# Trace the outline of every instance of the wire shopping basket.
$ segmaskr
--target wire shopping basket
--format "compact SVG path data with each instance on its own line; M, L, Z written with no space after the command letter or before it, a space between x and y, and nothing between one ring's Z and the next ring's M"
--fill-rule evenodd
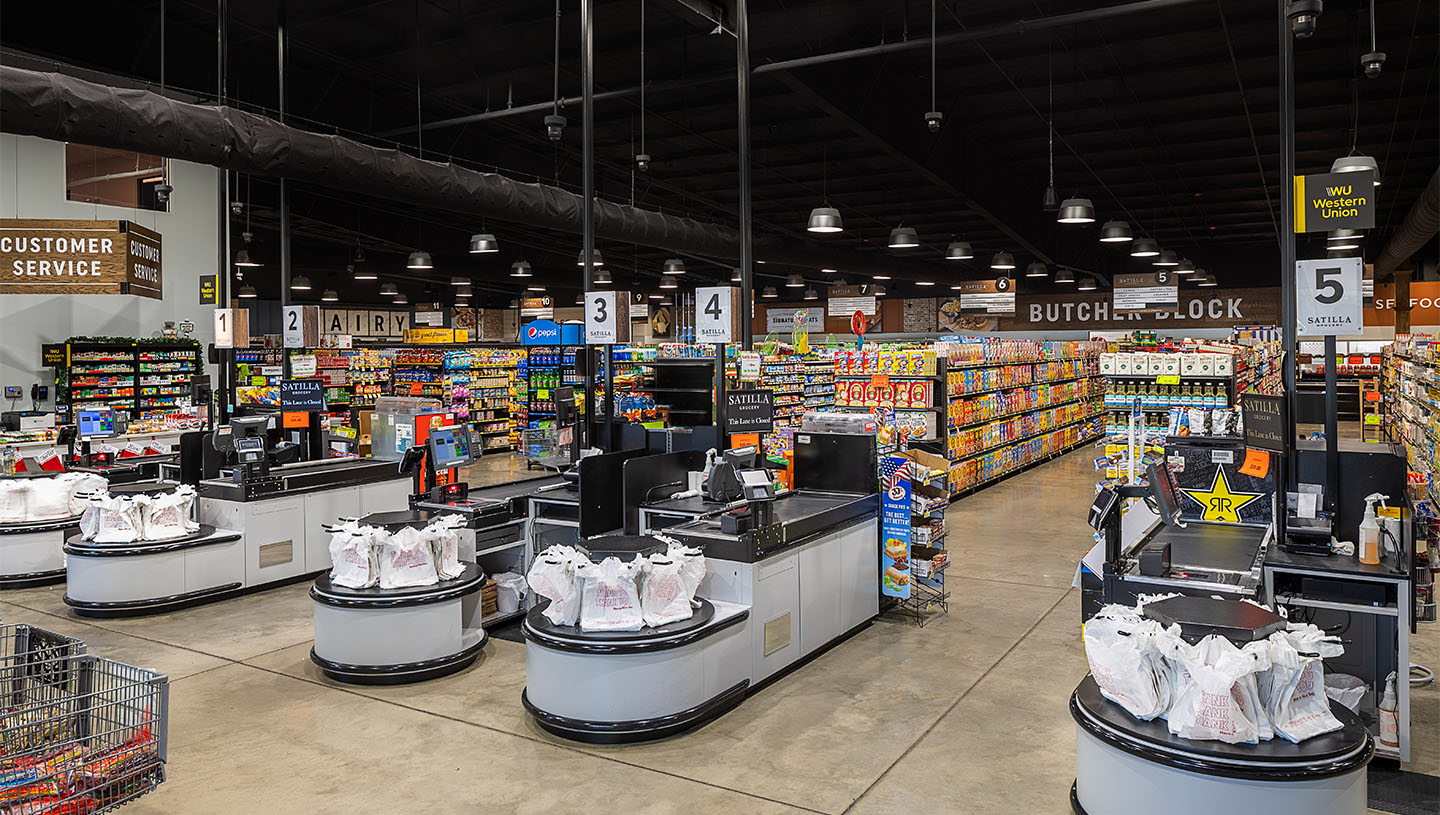
M165 777L168 707L168 676L87 654L82 641L27 626L0 625L0 811L10 815L88 815L114 809L155 788Z
M575 430L573 426L566 425L524 429L522 439L523 453L528 462L552 469L564 469L573 462L573 454L572 450Z

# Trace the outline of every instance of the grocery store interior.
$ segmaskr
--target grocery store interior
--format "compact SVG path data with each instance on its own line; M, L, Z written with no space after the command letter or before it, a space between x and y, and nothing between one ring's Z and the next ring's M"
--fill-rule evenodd
M1036 0L376 0L0 3L0 724L0 813L562 811L583 807L658 813L1207 813L1240 807L1281 815L1440 813L1440 636L1435 589L1440 543L1440 6L1430 0Z

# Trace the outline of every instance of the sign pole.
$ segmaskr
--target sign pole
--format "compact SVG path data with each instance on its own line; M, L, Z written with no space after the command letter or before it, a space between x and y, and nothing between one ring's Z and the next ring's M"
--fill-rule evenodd
M1277 229L1281 253L1281 313L1283 345L1282 370L1285 407L1286 448L1293 447L1296 438L1295 413L1297 311L1296 302L1296 240L1292 227L1296 203L1291 179L1295 176L1294 91L1294 39L1286 13L1286 0L1276 0L1279 43L1279 126L1282 145L1281 211ZM1295 456L1285 456L1285 464L1277 479L1278 496L1282 501L1291 484L1296 483ZM1282 532L1284 515L1282 502L1279 514Z
M1325 394L1326 478L1325 491L1326 505L1332 516L1338 518L1339 469L1338 448L1338 410L1336 348L1336 336L1328 333L1324 338L1324 346L1326 358L1325 369Z
M593 224L594 204L594 107L593 103L594 69L594 0L581 0L582 100L582 222L583 275L582 290L587 296L592 290L595 245ZM588 431L595 427L594 405L591 396L594 390L593 357L587 344L584 349L584 400L591 403L584 406L586 444L592 437ZM613 417L607 415L607 421Z

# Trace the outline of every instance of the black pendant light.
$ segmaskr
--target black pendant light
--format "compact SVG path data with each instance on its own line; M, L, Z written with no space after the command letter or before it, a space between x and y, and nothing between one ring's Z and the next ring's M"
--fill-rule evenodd
M1027 266L1026 277L1035 278L1041 278L1048 277L1048 268L1042 261L1034 261Z
M251 183L251 176L246 176L246 198L245 209L246 225L242 235L243 247L237 251L234 263L237 267L250 268L260 267L262 264L252 258L249 249L254 236L250 230L250 221L251 197L250 193Z
M807 224L807 231L818 233L837 233L843 231L843 225L839 211L831 206L828 200L828 147L822 154L822 206L812 209Z
M499 251L498 242L493 234L487 233L479 233L471 236L469 243L469 253L476 254L495 253Z
M1013 256L1007 252L1000 252L993 255L990 265L990 269L1001 270L1011 270L1016 268L1016 264Z
M877 284L874 288L873 293L878 297L882 297L886 295L887 291L886 287L882 284Z
M1110 220L1103 225L1099 242L1114 243L1130 242L1133 237L1129 222L1117 220Z
M806 284L802 276L797 273L793 273L786 277L785 287L790 288L804 288Z
M402 293L396 295L392 302L395 305L404 305L408 304L408 300L407 296Z
M947 260L964 260L973 258L973 251L971 245L965 241L952 241L947 247L945 258Z
M471 286L467 285L456 289L455 296L458 299L467 299L473 296L473 290Z
M774 286L765 286L762 292L762 298L771 299L778 298L778 294Z
M1062 268L1056 272L1055 282L1058 284L1069 284L1075 282L1075 278L1073 273L1070 269Z
M1195 264L1187 258L1181 258L1175 270L1177 275L1187 276L1195 274Z
M610 272L605 269L597 269L594 274L593 281L595 285L612 285L612 277Z
M678 288L678 283L672 276L662 276L659 286L662 289L673 290Z
M822 268L820 271L827 274L833 274L838 273L838 269L832 268Z
M237 294L237 298L248 299L252 299L257 298L258 295L256 289L250 285L241 286Z
M387 282L380 285L379 294L382 296L394 296L398 294L398 287L393 283Z
M304 275L297 275L292 279L290 289L297 291L308 291L312 288L311 283L308 277Z
M366 256L363 250L360 246L357 238L357 243L351 259L352 264L362 264L366 262Z
M347 267L347 271L351 273L354 280L359 281L366 281L378 279L378 274L373 271L357 265L353 264Z
M510 277L521 278L531 277L532 273L530 264L523 259L512 264Z
M429 253L424 251L411 252L407 260L406 268L413 270L425 270L432 269L434 265L433 259Z
M681 275L685 274L686 270L683 260L676 258L666 259L663 265L662 273L665 275Z
M327 302L338 302L339 299L338 294L334 289L327 289L322 292L321 300Z
M937 82L936 59L937 43L936 0L931 0L930 41L930 62L931 96L930 111L926 112L924 119L928 130L932 133L938 132L943 122L944 114L938 110L936 86Z
M1130 255L1133 257L1154 257L1160 254L1158 245L1155 240L1148 238L1136 238L1132 243Z
M1355 229L1339 228L1330 231L1327 235L1327 249L1331 250L1342 249L1355 249L1360 247L1361 232Z
M593 267L598 268L604 266L604 262L601 251L598 248L593 251ZM582 267L585 265L584 260L584 251L582 248L577 257L577 266Z
M818 292L813 288L806 288L802 299L811 301L819 299Z
M669 295L665 295L661 300L659 305L663 307L668 307L673 306L673 299Z
M546 289L545 285L537 281L532 281L527 284L526 289L527 291L538 292L544 292Z
M935 285L934 281L928 280L917 280L915 282L917 286L926 286L926 287Z
M1095 219L1094 207L1090 199L1082 198L1070 198L1061 203L1057 216L1057 223L1073 224L1092 223Z
M738 283L742 281L742 270L738 267L733 267L730 281Z
M582 291L577 293L575 300L575 306L584 305L584 292Z
M458 287L461 286L467 286L471 285L471 280L468 276L460 275L452 275L450 281L450 285Z
M1179 259L1175 250L1166 249L1162 249L1152 262L1152 265L1159 267L1177 267L1179 264Z
M1082 291L1092 291L1097 288L1096 283L1094 278L1090 276L1083 276L1080 280L1077 286L1077 290Z
M1202 269L1197 272L1198 286L1205 287L1214 287L1218 285L1216 278L1206 270Z
M1042 211L1053 212L1059 210L1060 202L1054 180L1054 153L1053 149L1054 139L1053 96L1053 65L1049 48L1047 44L1047 76L1048 100L1048 120L1047 125L1049 170L1048 185L1042 197Z
M641 0L640 5L640 31L639 54L640 65L639 88L639 127L640 143L639 150L635 156L635 167L642 172L648 171L652 160L645 147L646 141L645 117L646 105L646 47L645 1Z
M556 0L555 7L554 53L553 74L552 113L544 117L544 122L548 139L557 142L561 140L567 122L565 117L560 114L559 75L560 67L561 15L560 0Z
M888 247L892 249L911 248L918 247L920 243L918 237L917 232L913 228L901 226L892 230L888 243Z

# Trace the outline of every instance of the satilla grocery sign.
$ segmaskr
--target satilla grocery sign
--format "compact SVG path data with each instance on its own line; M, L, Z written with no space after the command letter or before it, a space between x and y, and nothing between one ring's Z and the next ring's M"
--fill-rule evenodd
M1306 176L1294 176L1294 185L1296 202L1294 232L1299 233L1326 231L1340 228L1355 229L1370 229L1374 227L1375 192L1373 171L1362 171Z
M0 294L132 294L162 299L162 242L159 234L127 221L0 219Z

